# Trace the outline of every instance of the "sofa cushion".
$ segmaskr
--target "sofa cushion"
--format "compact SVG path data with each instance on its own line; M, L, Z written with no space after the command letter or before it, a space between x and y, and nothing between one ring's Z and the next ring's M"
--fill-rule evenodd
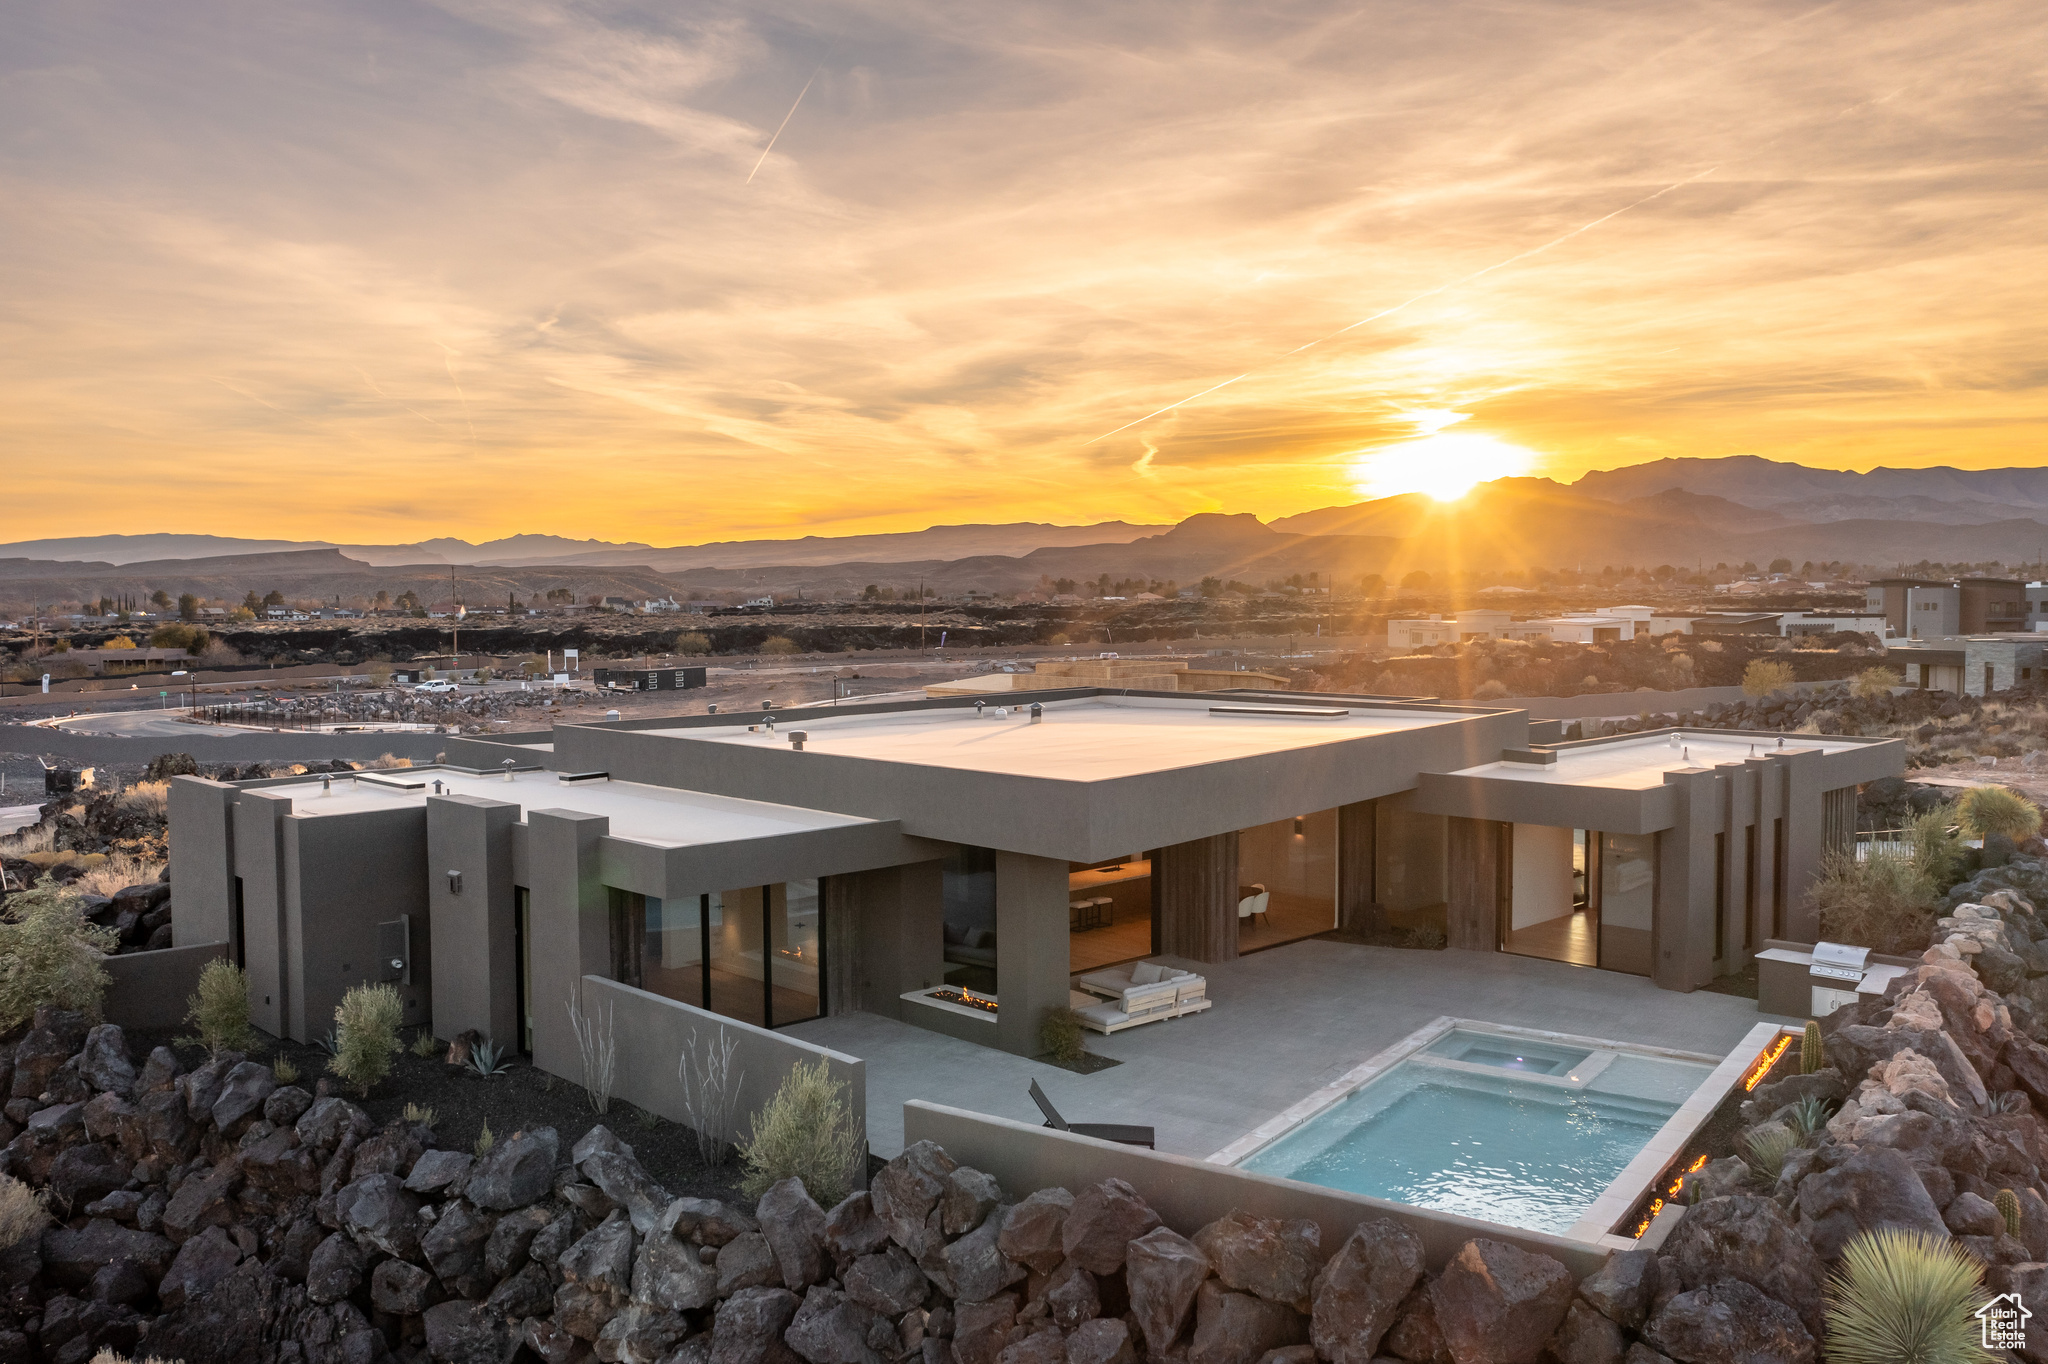
M1129 1016L1125 1014L1111 1002L1103 1002L1078 1011L1081 1017L1106 1027L1129 1021Z
M1140 962L1132 969L1131 984L1153 984L1164 978L1163 973L1167 968L1152 962Z

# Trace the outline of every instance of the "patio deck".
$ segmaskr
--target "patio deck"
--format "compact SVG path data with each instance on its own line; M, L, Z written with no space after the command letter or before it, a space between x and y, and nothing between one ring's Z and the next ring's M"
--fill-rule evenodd
M876 1154L890 1158L902 1148L902 1103L915 1097L1033 1123L1041 1121L1026 1091L1036 1078L1069 1121L1154 1125L1159 1150L1204 1159L1344 1072L1442 1014L1698 1052L1725 1052L1766 1016L1748 999L1716 994L1662 992L1644 978L1499 953L1402 950L1308 939L1214 966L1170 960L1206 975L1214 1008L1197 1015L1087 1039L1090 1050L1124 1063L1087 1076L949 1038L877 1015L851 1013L784 1028L789 1034L865 1059L870 1143Z

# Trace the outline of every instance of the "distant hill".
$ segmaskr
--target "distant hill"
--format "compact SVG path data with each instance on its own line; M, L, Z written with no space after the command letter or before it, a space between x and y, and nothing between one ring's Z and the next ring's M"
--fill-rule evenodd
M1674 489L1716 497L1745 506L1780 510L1797 520L1809 522L1904 520L1971 524L1997 522L2019 516L2048 520L2048 466L1965 471L1945 466L1915 469L1878 468L1865 473L1820 469L1753 456L1732 456L1718 459L1670 459L1586 474L1571 486L1602 500L1624 502Z

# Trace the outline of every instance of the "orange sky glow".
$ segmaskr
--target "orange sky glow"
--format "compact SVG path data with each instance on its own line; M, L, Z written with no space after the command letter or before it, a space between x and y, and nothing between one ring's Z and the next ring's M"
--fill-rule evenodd
M1637 3L1102 4L556 5L535 0L143 6L29 0L0 50L0 463L15 538L155 530L383 542L535 532L670 544L737 537L867 533L973 521L1164 521L1215 509L1273 517L1400 491L1444 493L1505 472L1561 477L1668 456L1761 455L1824 467L2038 465L2048 453L2048 256L2037 214L2047 176L2038 53L2048 49L2048 9L2028 3Z

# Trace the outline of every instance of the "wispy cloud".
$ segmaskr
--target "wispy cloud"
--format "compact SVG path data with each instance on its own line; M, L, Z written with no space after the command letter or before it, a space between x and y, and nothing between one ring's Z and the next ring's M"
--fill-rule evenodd
M11 503L52 533L165 528L378 539L533 531L656 541L906 528L939 519L1092 519L1224 508L1279 515L1348 498L1358 453L1413 438L1413 412L1469 413L1460 428L1536 450L1553 476L1668 455L1754 453L1832 465L2037 462L2048 255L2032 225L2048 174L2033 55L2048 39L2048 13L2018 1L1483 6L1410 0L1370 7L904 3L660 9L449 0L438 8L255 7L218 0L123 13L42 0L17 11L0 54L1 436Z

